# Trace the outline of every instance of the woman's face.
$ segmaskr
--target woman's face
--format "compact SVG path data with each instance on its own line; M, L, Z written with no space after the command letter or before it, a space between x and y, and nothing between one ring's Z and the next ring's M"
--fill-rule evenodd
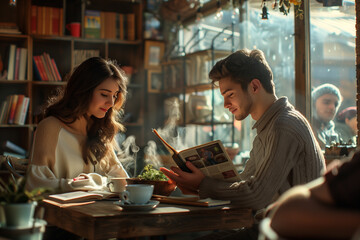
M119 87L117 83L114 79L110 78L104 81L100 84L94 89L91 101L89 106L88 113L89 116L93 116L97 118L101 118L105 117L106 112L112 107L113 107L118 95L119 91Z

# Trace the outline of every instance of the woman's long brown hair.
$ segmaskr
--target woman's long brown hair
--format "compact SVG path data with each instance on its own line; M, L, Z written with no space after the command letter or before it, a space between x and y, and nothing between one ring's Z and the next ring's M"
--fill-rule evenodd
M57 96L49 100L48 106L45 110L45 117L51 116L55 116L66 124L70 124L84 115L88 120L87 139L82 151L84 163L86 164L90 163L95 164L105 159L109 151L114 151L115 135L120 131L125 131L124 127L119 121L123 113L123 106L126 98L127 90L127 79L123 70L119 68L115 62L97 57L93 57L85 61L76 68L71 75L64 91ZM118 95L113 107L108 110L104 118L97 118L92 115L89 119L86 115L92 98L94 89L101 83L110 78L117 82L119 86L119 90ZM105 165L109 165L108 161Z

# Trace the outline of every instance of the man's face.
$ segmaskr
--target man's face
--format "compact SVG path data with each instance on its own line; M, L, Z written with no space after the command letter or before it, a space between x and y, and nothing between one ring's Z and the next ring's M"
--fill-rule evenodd
M224 101L224 108L227 108L234 116L236 120L242 120L244 119L250 114L253 104L252 100L248 92L249 91L243 91L240 84L234 83L236 82L231 81L230 77L226 78L222 78L219 82L220 93L222 94Z
M337 107L339 104L339 100L335 95L331 94L324 94L317 99L315 103L315 106L318 118L322 121L324 122L328 122L332 120L334 117L336 113Z

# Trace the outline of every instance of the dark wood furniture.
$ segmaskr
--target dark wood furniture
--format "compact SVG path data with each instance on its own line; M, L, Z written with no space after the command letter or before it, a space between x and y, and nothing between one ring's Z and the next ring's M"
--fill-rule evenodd
M100 201L76 204L62 204L47 200L42 203L45 209L45 219L49 225L54 225L88 239L126 238L146 236L167 235L179 233L202 231L221 229L232 229L244 227L250 227L253 223L252 209L246 209L231 205L207 208L208 207L200 207L166 204L161 204L151 211L125 211L119 206L113 204L113 201Z

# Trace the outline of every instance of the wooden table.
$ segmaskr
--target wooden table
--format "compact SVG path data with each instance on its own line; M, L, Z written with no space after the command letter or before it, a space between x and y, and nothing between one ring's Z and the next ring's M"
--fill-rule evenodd
M149 211L132 211L124 210L119 206L115 205L112 201L95 201L78 204L60 204L46 199L42 204L45 209L45 219L49 225L53 225L88 239L127 238L146 236L167 235L179 233L202 231L221 229L232 229L244 227L250 227L253 223L253 217L251 209L246 209L231 205L215 207L198 207L181 205L165 204L162 203L153 210Z

